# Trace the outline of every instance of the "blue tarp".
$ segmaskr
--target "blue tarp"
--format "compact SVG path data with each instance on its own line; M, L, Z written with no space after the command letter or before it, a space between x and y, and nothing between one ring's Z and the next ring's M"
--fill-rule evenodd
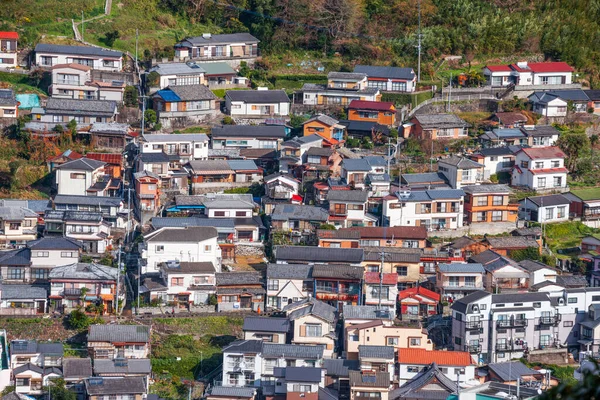
M163 100L177 102L182 100L172 91L170 90L159 90L157 93Z
M36 107L40 107L40 100L37 94L17 94L16 99L20 104L18 108L21 109L30 109Z

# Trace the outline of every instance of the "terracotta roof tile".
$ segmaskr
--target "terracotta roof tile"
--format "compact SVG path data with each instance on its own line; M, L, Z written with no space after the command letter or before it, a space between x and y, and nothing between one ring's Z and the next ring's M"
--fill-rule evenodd
M116 164L121 165L122 163L122 155L120 154L98 153L88 153L87 152L86 157L91 159L104 162L110 164Z
M523 152L527 155L532 159L537 159L560 158L565 158L566 156L562 150L558 147L554 146L547 146L549 147L531 148L523 148L518 152Z
M418 295L429 298L436 301L436 302L440 300L440 296L439 294L425 288L421 286L418 287L405 289L399 292L399 298L404 299Z
M428 365L435 362L437 365L444 366L467 366L475 364L468 352L429 350L422 349L400 348L398 351L398 363L407 364Z
M395 285L398 281L398 273L383 273L383 279L382 283L385 285ZM379 272L365 272L365 278L364 276L365 283L370 283L372 284L380 282L380 276Z

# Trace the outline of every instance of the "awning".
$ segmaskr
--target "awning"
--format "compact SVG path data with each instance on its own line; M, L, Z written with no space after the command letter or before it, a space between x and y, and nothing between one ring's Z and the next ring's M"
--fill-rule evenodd
M98 296L94 295L90 295L92 296L84 296L86 297L83 299L87 300L91 300L89 301L96 300L98 299Z
M493 277L496 278L529 278L528 274L523 273L519 272L499 272L497 273L493 273Z
M177 296L187 296L191 295L191 292L182 292L177 294L179 295Z
M62 296L56 295L51 295L50 294L49 299L62 299Z

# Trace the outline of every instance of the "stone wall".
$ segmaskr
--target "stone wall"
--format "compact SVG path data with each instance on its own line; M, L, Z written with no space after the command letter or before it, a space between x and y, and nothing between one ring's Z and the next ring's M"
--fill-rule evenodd
M551 364L560 365L567 364L569 359L568 354L567 348L550 348L552 349L537 350L531 351L527 356L527 361L531 363L537 362L545 364Z
M498 110L498 101L485 99L481 100L477 99L478 100L465 100L457 102L450 102L450 113L471 112L494 112ZM416 114L426 114L447 113L448 104L441 99L439 100L441 101L430 104L424 106L417 111Z
M235 252L236 256L245 256L260 257L264 257L264 245L261 243L254 244L235 244Z

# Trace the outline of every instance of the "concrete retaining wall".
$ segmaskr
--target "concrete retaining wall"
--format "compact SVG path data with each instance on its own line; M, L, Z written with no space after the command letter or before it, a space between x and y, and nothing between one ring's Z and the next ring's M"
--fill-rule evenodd
M527 357L527 362L537 362L547 364L553 364L560 365L568 363L568 350L565 348L561 348L557 349L548 349L531 351Z

